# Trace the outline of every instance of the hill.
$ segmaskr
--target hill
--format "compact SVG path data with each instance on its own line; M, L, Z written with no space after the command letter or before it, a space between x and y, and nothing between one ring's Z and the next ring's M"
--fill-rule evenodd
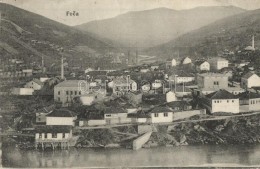
M110 39L114 42L121 44L126 47L134 47L143 48L150 47L164 43L165 43L173 39L190 31L197 29L214 22L219 19L220 19L237 14L244 12L243 9L231 6L227 6L223 7L200 7L192 9L186 10L176 10L164 8L159 8L150 10L130 12L118 16L113 18L107 19L102 20L92 21L88 23L76 26L78 29L86 31L98 35L96 36L104 37Z
M237 51L242 50L247 46L251 45L251 39L253 34L255 37L255 46L259 48L260 44L260 33L259 29L260 25L260 9L251 11L232 16L222 19L204 27L181 36L167 43L149 49L144 52L147 54L167 57L176 56L178 49L182 55L201 56L212 56L221 55L222 50Z
M60 59L60 55L58 50L62 48L64 49L64 56L69 60L79 61L79 58L84 58L101 54L111 51L116 50L111 44L103 42L102 40L92 36L92 35L74 28L57 22L44 17L4 3L0 3L0 10L2 14L1 24L0 41L0 56L4 58L8 57L17 58L22 58L29 63L34 62L40 63L39 62L42 56L44 58L46 65L50 65L54 63Z

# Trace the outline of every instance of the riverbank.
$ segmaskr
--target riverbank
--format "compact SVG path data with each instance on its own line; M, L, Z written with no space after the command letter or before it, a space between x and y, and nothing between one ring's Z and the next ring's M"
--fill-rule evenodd
M143 147L146 148L160 146L171 146L192 145L215 144L253 144L260 143L260 114L249 116L231 117L226 119L206 121L194 122L190 122L180 123L173 125L154 125L155 130L152 134L149 140ZM79 139L76 145L78 147L110 147L110 145L115 145L115 147L120 147L131 148L132 142L137 137L133 136L138 133L137 130L137 126L131 126L129 127L121 127L110 129L103 129L87 130L79 132ZM120 133L126 133L126 135L123 134L117 134ZM128 134L133 134L133 135L127 135Z

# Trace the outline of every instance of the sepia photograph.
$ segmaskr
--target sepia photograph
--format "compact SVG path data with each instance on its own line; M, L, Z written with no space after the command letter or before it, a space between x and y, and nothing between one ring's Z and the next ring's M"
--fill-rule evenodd
M241 168L260 168L260 0L0 0L0 168L183 168L224 168L228 167Z

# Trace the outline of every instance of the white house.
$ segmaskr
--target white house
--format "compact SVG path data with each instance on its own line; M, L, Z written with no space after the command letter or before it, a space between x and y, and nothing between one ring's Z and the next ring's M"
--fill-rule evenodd
M152 81L152 87L153 89L157 89L161 87L162 87L163 83L162 80L160 80L156 79L156 81L155 79L153 83Z
M248 72L248 73L244 75L241 79L241 87L246 89L249 88L256 87L260 86L260 80L259 76L254 73L250 72Z
M208 60L208 61L210 65L210 69L214 71L216 71L229 66L229 64L228 60L224 59L225 58L216 57L214 58L212 58Z
M239 98L225 90L221 89L221 90L205 95L201 102L202 104L210 113L221 112L239 113Z
M185 57L182 62L183 65L192 63L192 61L189 57Z
M177 72L174 74L170 75L168 79L169 79L170 82L175 82L176 79L176 84L187 83L187 82L191 82L195 80L195 77L192 75L183 71L179 71L181 72Z
M201 71L209 71L210 70L210 66L209 62L205 61L197 61L199 62L195 62L196 70Z
M248 92L241 93L237 96L239 97L240 109L241 112L254 111L259 111L260 109L260 95L257 93L255 93L247 91Z
M24 87L27 88L31 88L35 90L40 90L43 86L45 84L38 79L34 79L26 83Z
M39 125L35 127L35 139L36 145L40 143L53 142L66 142L70 139L72 138L72 127L70 126L56 126L47 125L49 126L43 125Z
M32 88L13 88L11 93L14 95L33 95L34 89Z
M104 111L104 118L106 122L106 124L110 124L125 123L130 123L131 121L131 119L129 118L127 118L127 111L124 109L120 107L116 107L110 106L112 107L107 107Z
M46 125L58 125L73 126L75 125L76 115L74 112L64 109L56 109L54 110L50 113L47 115L46 116Z
M164 107L156 107L154 108L149 112L151 120L151 123L159 123L172 122L173 120L173 112L170 108Z
M170 91L166 93L166 101L168 102L172 102L177 100L176 94L172 91Z

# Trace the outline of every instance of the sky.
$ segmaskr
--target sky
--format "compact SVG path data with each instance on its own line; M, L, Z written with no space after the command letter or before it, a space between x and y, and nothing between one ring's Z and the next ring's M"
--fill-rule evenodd
M56 21L72 26L77 25L91 21L109 18L131 11L139 11L157 8L164 7L177 10L181 10L193 8L201 6L226 6L230 5L239 7L248 10L252 10L260 8L260 0L0 0L2 2L13 5L20 8L39 14ZM73 11L77 12L80 16L67 16L66 13L68 11L73 12Z

